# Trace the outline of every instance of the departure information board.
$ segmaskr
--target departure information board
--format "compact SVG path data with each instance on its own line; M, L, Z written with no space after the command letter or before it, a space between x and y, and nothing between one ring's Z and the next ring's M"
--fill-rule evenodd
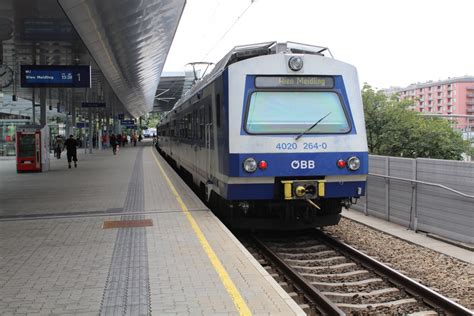
M91 84L91 69L89 65L31 65L21 65L21 87L29 87L33 88L38 87L46 87L85 88L90 88Z

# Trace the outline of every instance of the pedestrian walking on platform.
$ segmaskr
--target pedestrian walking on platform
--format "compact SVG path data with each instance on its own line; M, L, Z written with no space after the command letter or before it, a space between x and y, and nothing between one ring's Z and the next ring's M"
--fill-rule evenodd
M108 135L106 131L102 136L102 146L103 148L107 148L109 142L108 139Z
M137 144L137 138L138 140L137 135L136 133L133 133L132 138L133 145L136 146Z
M126 147L124 146L128 143L128 139L126 134L124 132L122 135L122 147Z
M73 135L70 135L69 139L66 140L64 144L65 147L67 151L68 168L71 168L71 161L74 161L74 166L77 167L77 149L78 143L74 137Z
M55 155L57 159L60 159L61 157L61 152L63 151L64 147L64 142L61 136L59 135L57 135L55 141Z
M117 145L122 146L123 146L122 143L122 136L119 132L116 136L116 139Z
M110 144L112 148L114 156L115 154L116 156L118 142L116 137L113 133L110 137Z

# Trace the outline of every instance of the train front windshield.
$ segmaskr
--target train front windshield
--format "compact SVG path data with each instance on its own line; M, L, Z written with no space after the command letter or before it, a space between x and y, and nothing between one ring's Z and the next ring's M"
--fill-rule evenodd
M246 119L245 130L251 134L298 134L304 131L320 120L321 120L316 126L307 132L307 134L332 133L346 133L350 131L350 126L339 97L336 93L328 91L307 91L303 92L295 91L258 91L252 93Z

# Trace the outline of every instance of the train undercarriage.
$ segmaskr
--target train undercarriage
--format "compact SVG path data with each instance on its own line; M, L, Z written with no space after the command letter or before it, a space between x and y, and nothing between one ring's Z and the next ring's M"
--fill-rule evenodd
M208 204L210 208L220 219L231 227L237 229L262 230L296 230L333 225L337 225L340 221L343 202L341 199L325 199L313 200L310 203L305 200L268 200L246 201L228 201L224 199L216 194L212 194Z

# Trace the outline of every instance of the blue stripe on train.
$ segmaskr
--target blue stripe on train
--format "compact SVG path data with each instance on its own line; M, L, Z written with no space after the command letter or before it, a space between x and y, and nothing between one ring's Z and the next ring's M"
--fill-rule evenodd
M224 187L224 198L228 200L267 200L277 198L284 198L282 197L275 197L275 191L274 184L230 184ZM365 187L366 183L362 181L355 182L330 182L325 184L325 198L337 198L360 197L358 193L360 187L362 191L361 195L365 195Z
M243 154L230 154L229 165L229 176L234 177L272 177L279 176L283 177L294 176L316 176L339 175L359 175L368 173L368 152L314 153L298 153L290 152L288 153L283 153ZM265 159L269 167L265 170L258 169L253 173L244 172L243 165L244 160L250 157L254 158L258 162ZM339 159L346 160L352 156L357 156L361 161L361 166L359 170L355 171L351 171L346 168L339 169L336 164ZM308 167L309 161L314 161L315 167L311 169ZM306 161L307 165L305 169L302 161Z

